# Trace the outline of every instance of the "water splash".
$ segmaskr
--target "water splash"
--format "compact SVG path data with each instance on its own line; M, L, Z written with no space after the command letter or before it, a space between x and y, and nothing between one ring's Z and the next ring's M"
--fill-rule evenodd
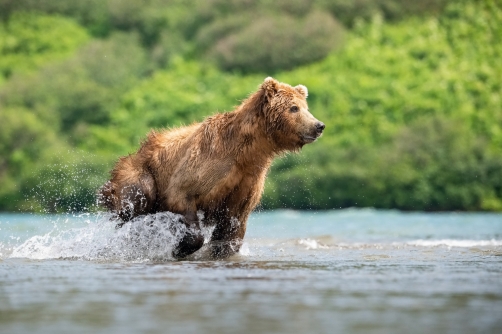
M10 256L12 258L47 259L79 259L105 261L152 262L174 260L172 253L173 248L186 232L187 227L179 222L182 216L169 212L164 212L155 214L138 217L125 224L122 228L116 229L114 223L110 221L111 216L107 214L98 215L95 219L89 218L85 227L61 230L55 225L53 230L43 235L33 236L20 245L14 248ZM202 227L206 245L212 232L211 227ZM193 257L201 257L201 254L194 254ZM205 250L201 250L196 253L201 253Z

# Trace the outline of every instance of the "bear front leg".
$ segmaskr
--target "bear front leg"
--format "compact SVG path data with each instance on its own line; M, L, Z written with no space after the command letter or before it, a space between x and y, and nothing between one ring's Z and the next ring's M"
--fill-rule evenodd
M246 227L246 222L240 222L235 218L231 218L217 224L211 238L210 247L211 255L213 259L224 259L237 253L242 245Z
M186 212L181 222L186 226L186 230L184 234L179 242L173 250L172 254L174 258L178 259L182 259L200 249L203 245L204 241L204 237L201 230L199 221L195 210L191 210Z

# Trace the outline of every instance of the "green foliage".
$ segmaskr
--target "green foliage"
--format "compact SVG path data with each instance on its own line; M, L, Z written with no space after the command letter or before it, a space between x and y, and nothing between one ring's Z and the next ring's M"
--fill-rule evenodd
M474 135L461 123L439 118L434 118L418 122L401 130L390 145L382 150L383 154L378 158L377 163L386 185L385 193L391 194L394 203L386 203L380 200L377 206L382 207L390 205L410 210L424 209L429 210L473 210L490 209L488 201L498 198L498 206L502 205L502 179L500 171L502 171L502 157L494 155L486 149L486 141Z
M79 50L72 58L47 66L26 78L19 76L8 81L0 91L0 123L2 127L0 142L0 180L3 186L0 192L0 205L2 209L40 210L45 212L76 211L92 208L96 188L105 181L110 164L116 157L100 154L99 149L92 154L78 149L86 144L93 124L104 126L110 122L110 114L118 105L120 96L151 70L146 55L134 34L113 34L106 40L94 40Z
M95 190L107 179L107 172L118 157L135 151L150 129L176 126L202 120L215 112L230 110L255 89L270 72L281 81L308 86L310 111L326 124L325 134L316 143L306 146L300 154L291 154L275 161L269 176L262 204L264 208L326 209L357 206L411 210L502 210L502 61L502 6L496 0L450 2L443 11L444 1L381 0L203 1L196 5L180 0L151 0L140 2L128 0L86 1L46 0L0 0L2 27L0 67L5 81L0 88L0 210L80 211L93 208ZM342 50L336 50L342 29L336 22L343 22L348 28ZM88 34L101 37L89 41Z
M88 41L89 37L84 29L80 27L70 19L61 17L54 17L43 15L36 15L32 13L16 12L7 21L0 25L0 68L0 83L14 74L21 73L27 73L39 68L49 62L53 62L64 58L74 53L77 48Z
M139 33L143 43L146 47L151 48L162 42L162 38L167 34L183 41L190 34L189 29L197 22L200 18L194 15L194 7L204 5L205 1L194 3L189 1L179 0L146 0L142 1L128 0L105 0L107 3L107 23L113 30L131 31L135 31Z
M500 187L502 144L501 63L496 60L502 51L500 40L502 33L502 8L495 6L493 1L486 1L481 4L468 3L452 4L442 18L413 19L394 25L384 24L377 16L371 23L359 23L343 51L330 57L323 62L283 74L280 79L289 82L302 82L310 88L309 105L314 114L326 123L325 137L318 143L304 149L303 157L292 157L291 168L285 171L278 165L271 173L271 183L265 194L264 207L274 207L281 204L292 207L326 208L356 206L392 207L421 210L498 209L502 206ZM277 197L292 192L282 188L297 183L296 192L312 199L310 204L304 200ZM417 150L407 150L397 144L406 140L416 142ZM307 177L298 177L306 173L302 161L317 161ZM425 121L440 118L442 126L438 128ZM454 131L445 124L450 122L463 130ZM418 159L421 155L426 157L420 168ZM418 142L420 136L427 137L425 142ZM416 134L406 138L406 131ZM306 196L307 189L313 194ZM446 132L439 136L438 131Z
M398 208L404 210L424 210L433 211L456 210L500 210L502 206L502 157L486 150L486 143L483 139L477 138L460 123L445 119L433 117L401 128L391 141L376 148L356 148L338 150L317 160L324 162L313 167L308 166L311 155L295 159L288 156L286 169L283 162L276 164L264 198L264 208L283 207L298 207L304 209L325 209L354 206L384 208ZM314 153L327 155L321 148L317 148Z
M168 70L158 72L124 95L120 106L112 115L114 124L124 140L128 140L131 148L136 147L141 139L145 137L150 128L161 128L188 124L195 120L199 121L217 111L229 110L257 87L263 78L259 76L242 77L234 75L221 73L215 67L194 62L187 62L177 58Z
M42 13L52 15L60 15L72 18L82 25L87 27L93 35L104 36L109 32L110 28L108 20L108 6L107 1L99 0L81 0L77 1L59 0L0 0L0 15L4 20L8 20L12 15L16 15L17 11L37 13Z
M447 0L428 0L424 1L398 0L264 0L257 1L227 0L210 0L193 3L181 0L84 0L78 1L56 0L0 0L0 17L7 21L19 11L63 15L72 18L87 28L93 36L105 37L115 31L137 32L143 45L151 51L153 60L160 66L166 66L175 53L193 57L193 51L206 53L209 58L225 70L238 70L242 72L287 69L323 58L330 51L340 45L341 26L336 22L340 21L351 27L359 17L368 18L380 12L389 20L399 20L410 15L440 11ZM261 44L261 48L255 47L257 41Z
M414 0L320 0L316 2L336 17L346 26L351 27L360 19L368 20L377 14L382 15L386 21L399 21L410 16L438 15L448 3L454 1L442 0L422 0L418 1Z
M0 177L9 173L13 177L19 176L27 165L31 167L39 157L47 143L54 142L54 138L53 133L49 132L44 129L45 125L37 116L27 109L19 108L4 108L0 114L0 124L2 124L2 131L0 131ZM5 191L5 186L3 186L1 191Z
M137 38L133 35L116 34L105 40L97 40L90 43L80 50L74 57L63 62L46 67L28 80L21 78L12 81L6 85L0 95L0 102L7 106L20 106L31 109L39 115L51 115L57 117L52 124L53 128L71 136L74 141L79 142L86 134L86 127L90 124L105 124L109 123L111 110L115 108L120 94L128 89L141 77L147 73L148 69L147 59L144 50L138 45Z
M50 126L27 109L17 107L5 109L0 114L0 123L2 127L0 134L0 178L2 186L0 190L0 207L4 210L16 210L51 212L73 212L91 208L95 201L94 196L96 188L105 181L107 167L103 162L103 158L98 159L93 155L83 152L79 152L59 142L55 132L51 131Z
M322 59L331 51L341 45L343 29L334 17L326 13L321 6L317 6L316 2L300 0L294 1L230 1L212 0L197 8L194 14L198 19L194 21L194 25L189 27L190 34L194 35L197 50L205 54L207 59L216 64L223 70L237 71L244 73L265 71L271 73L284 69L290 69L296 66Z
M390 138L400 126L410 124L421 118L442 115L469 125L469 129L480 136L486 137L491 148L496 149L502 147L501 127L502 117L500 98L502 66L493 56L502 53L502 43L498 41L502 33L502 21L498 17L502 11L468 3L464 5L463 19L431 18L421 20L413 19L394 25L384 24L377 16L372 22L359 24L352 33L351 37L343 51L332 55L323 62L287 73L278 77L285 82L304 82L311 92L309 99L310 108L321 118L327 121L327 135L341 145L365 145L378 144ZM465 25L465 21L481 16L484 22L477 25ZM472 40L485 41L473 47ZM458 31L463 31L471 37L467 38Z
M242 72L265 72L272 73L279 70L290 69L296 66L322 59L341 43L342 28L330 15L320 12L313 12L303 19L298 19L287 16L264 17L254 21L246 28L230 34L219 41L209 52L209 58L217 63L219 67L225 70L238 70ZM229 32L235 26L227 26Z

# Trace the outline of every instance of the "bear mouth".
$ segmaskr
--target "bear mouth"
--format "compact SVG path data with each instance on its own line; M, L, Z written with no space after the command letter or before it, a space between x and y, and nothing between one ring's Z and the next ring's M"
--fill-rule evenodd
M305 143L311 143L317 140L320 136L321 135L317 136L309 136L303 135L302 137L302 141Z

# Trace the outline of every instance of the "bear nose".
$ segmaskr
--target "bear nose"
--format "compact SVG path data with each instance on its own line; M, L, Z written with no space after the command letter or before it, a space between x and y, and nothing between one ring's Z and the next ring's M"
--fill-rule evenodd
M325 124L321 122L317 122L316 124L316 128L318 132L322 132L325 128Z

